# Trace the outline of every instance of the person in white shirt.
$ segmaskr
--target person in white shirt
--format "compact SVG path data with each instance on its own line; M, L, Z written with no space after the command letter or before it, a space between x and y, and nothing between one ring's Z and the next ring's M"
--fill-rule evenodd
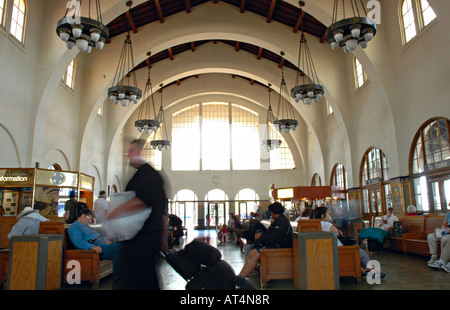
M382 229L387 231L388 230L393 227L395 221L399 221L399 219L394 215L394 211L392 207L391 207L387 209L387 214L382 217L382 223L380 227Z
M313 219L320 219L321 223L322 231L331 232L335 233L338 236L342 235L341 231L334 225L330 222L331 218L330 212L325 205L321 205L320 207L316 207L313 212ZM360 248L359 250L360 254L360 261L362 270L364 270L363 276L366 277L372 270L372 267L369 265L370 259L368 255L364 250ZM384 279L386 276L386 274L378 271L377 269L373 271L379 273L381 279ZM337 246L344 246L338 238L337 241Z
M94 211L95 213L96 223L102 223L105 219L108 213L109 209L109 204L107 200L106 199L106 192L102 189L99 193L99 197L94 203Z

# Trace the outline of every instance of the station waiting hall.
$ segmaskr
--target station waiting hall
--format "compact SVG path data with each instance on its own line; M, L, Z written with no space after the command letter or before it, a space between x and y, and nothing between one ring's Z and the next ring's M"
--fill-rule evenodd
M311 291L433 291L450 289L450 234L450 86L450 2L445 0L106 0L0 0L0 290L31 290L97 291L112 290L153 290L176 291L202 290Z

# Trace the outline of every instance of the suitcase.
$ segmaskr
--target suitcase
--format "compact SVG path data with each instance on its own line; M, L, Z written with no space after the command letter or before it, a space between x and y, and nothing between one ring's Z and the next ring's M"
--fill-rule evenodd
M189 256L188 256L184 250L181 250L177 252L171 252L165 256L167 262L173 267L176 272L182 276L185 280L189 280L193 278L199 271L200 273L201 268L200 264L199 264Z
M199 264L207 266L211 266L222 259L222 255L219 250L208 243L201 240L194 240L186 245L184 249L187 255Z
M166 255L162 254L166 260L187 282L185 289L188 290L234 290L238 289L245 290L256 290L256 288L245 278L236 275L234 270L229 263L221 259L222 255L220 251L209 244L199 240L195 240L186 245L184 249L176 252L172 252Z
M236 276L234 271L232 267L224 260L220 260L214 264L204 268L189 281L186 286L186 290L236 290L236 285L234 279Z

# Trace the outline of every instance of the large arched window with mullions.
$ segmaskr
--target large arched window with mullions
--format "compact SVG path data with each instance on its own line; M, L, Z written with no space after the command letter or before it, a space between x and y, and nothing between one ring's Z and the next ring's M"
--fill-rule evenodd
M348 210L348 195L347 191L348 187L347 174L346 170L343 164L339 163L337 163L333 168L331 174L330 184L331 186L340 187L344 188L345 192L345 199L339 200L332 200L333 208L345 209L347 212ZM338 213L336 209L334 212Z
M203 102L177 111L172 116L172 170L259 170L267 167L261 167L261 153L260 122L258 113L243 106L228 102ZM270 165L270 169L291 169L295 167L291 152L282 135L277 132L277 138L281 140L282 144L280 148L270 152Z
M433 118L424 123L417 132L414 138L410 153L410 163L409 168L413 185L414 199L417 209L426 213L431 212L450 211L450 147L449 132L450 128L449 119L445 118Z
M389 163L384 153L378 148L370 148L365 153L362 160L360 174L360 180L362 195L362 213L364 218L369 218L372 216L385 215L387 209L392 206L391 190L389 172Z

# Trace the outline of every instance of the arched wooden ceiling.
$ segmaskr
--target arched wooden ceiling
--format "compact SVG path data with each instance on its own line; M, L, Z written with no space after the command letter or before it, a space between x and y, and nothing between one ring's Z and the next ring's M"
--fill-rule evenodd
M292 28L293 33L300 31L302 25L304 32L318 38L322 44L325 40L327 27L305 11L300 9L300 6L294 6L284 1L278 0L149 0L135 7L119 16L107 25L110 31L110 39L128 31L129 29L135 33L139 32L139 28L153 22L157 22L164 23L167 18L174 14L184 11L189 14L194 7L202 4L208 2L218 3L220 1L236 7L242 14L249 12L257 14L264 17L267 23L278 22ZM212 42L215 43L220 42L234 47L237 52L241 50L255 55L257 59L266 59L277 63L279 67L284 66L298 71L297 65L293 64L286 60L281 55L265 49L245 42L225 40L202 40L179 45L171 47L154 55L150 55L149 58L137 65L133 70L137 70L166 59L173 60L176 55L190 50L194 52L197 46ZM255 82L250 79L250 83ZM249 79L245 77L241 78Z

